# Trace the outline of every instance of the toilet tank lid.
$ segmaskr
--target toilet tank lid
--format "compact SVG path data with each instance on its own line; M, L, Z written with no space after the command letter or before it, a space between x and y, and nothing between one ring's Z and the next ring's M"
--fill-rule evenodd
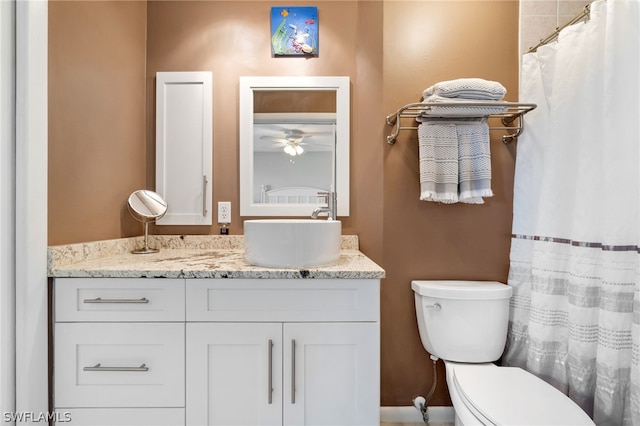
M494 281L470 281L448 280L414 280L411 285L414 292L423 296L447 299L487 300L496 299L508 299L512 293L512 288L502 283Z

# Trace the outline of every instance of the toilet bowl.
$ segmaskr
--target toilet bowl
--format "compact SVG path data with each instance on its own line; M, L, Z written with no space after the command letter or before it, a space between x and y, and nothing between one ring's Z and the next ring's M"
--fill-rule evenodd
M446 379L454 409L456 426L465 425L514 425L544 426L595 425L588 415L576 404L564 394L546 382L521 368L496 366L493 362L501 356L505 346L508 321L509 300L512 288L499 282L463 281L412 281L419 331L424 348L434 357L443 359L446 370Z

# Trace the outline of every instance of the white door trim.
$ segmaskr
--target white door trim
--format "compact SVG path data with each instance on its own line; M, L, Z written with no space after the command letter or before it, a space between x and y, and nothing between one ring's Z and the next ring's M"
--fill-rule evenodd
M46 413L48 409L48 370L47 243L47 160L48 110L47 106L48 72L48 5L46 0L16 0L16 147L15 244L16 346L16 413Z
M15 34L16 20L15 22L16 7L15 2L0 1L0 236L0 307L0 412L11 412L15 410L15 76L15 50L16 45Z

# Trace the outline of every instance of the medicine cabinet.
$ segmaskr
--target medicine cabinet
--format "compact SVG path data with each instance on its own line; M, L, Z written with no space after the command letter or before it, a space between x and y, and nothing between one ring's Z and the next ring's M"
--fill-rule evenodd
M212 217L212 72L157 72L156 77L156 192L162 196L168 205L166 214L155 223L159 225L212 225Z

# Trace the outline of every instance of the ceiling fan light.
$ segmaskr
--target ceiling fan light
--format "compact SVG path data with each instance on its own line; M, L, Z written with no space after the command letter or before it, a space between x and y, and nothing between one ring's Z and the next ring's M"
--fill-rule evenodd
M304 150L300 145L296 145L295 147L295 151L297 155L303 154Z
M284 152L289 155L293 156L297 155L297 153L294 147L290 145L286 145L284 148Z

